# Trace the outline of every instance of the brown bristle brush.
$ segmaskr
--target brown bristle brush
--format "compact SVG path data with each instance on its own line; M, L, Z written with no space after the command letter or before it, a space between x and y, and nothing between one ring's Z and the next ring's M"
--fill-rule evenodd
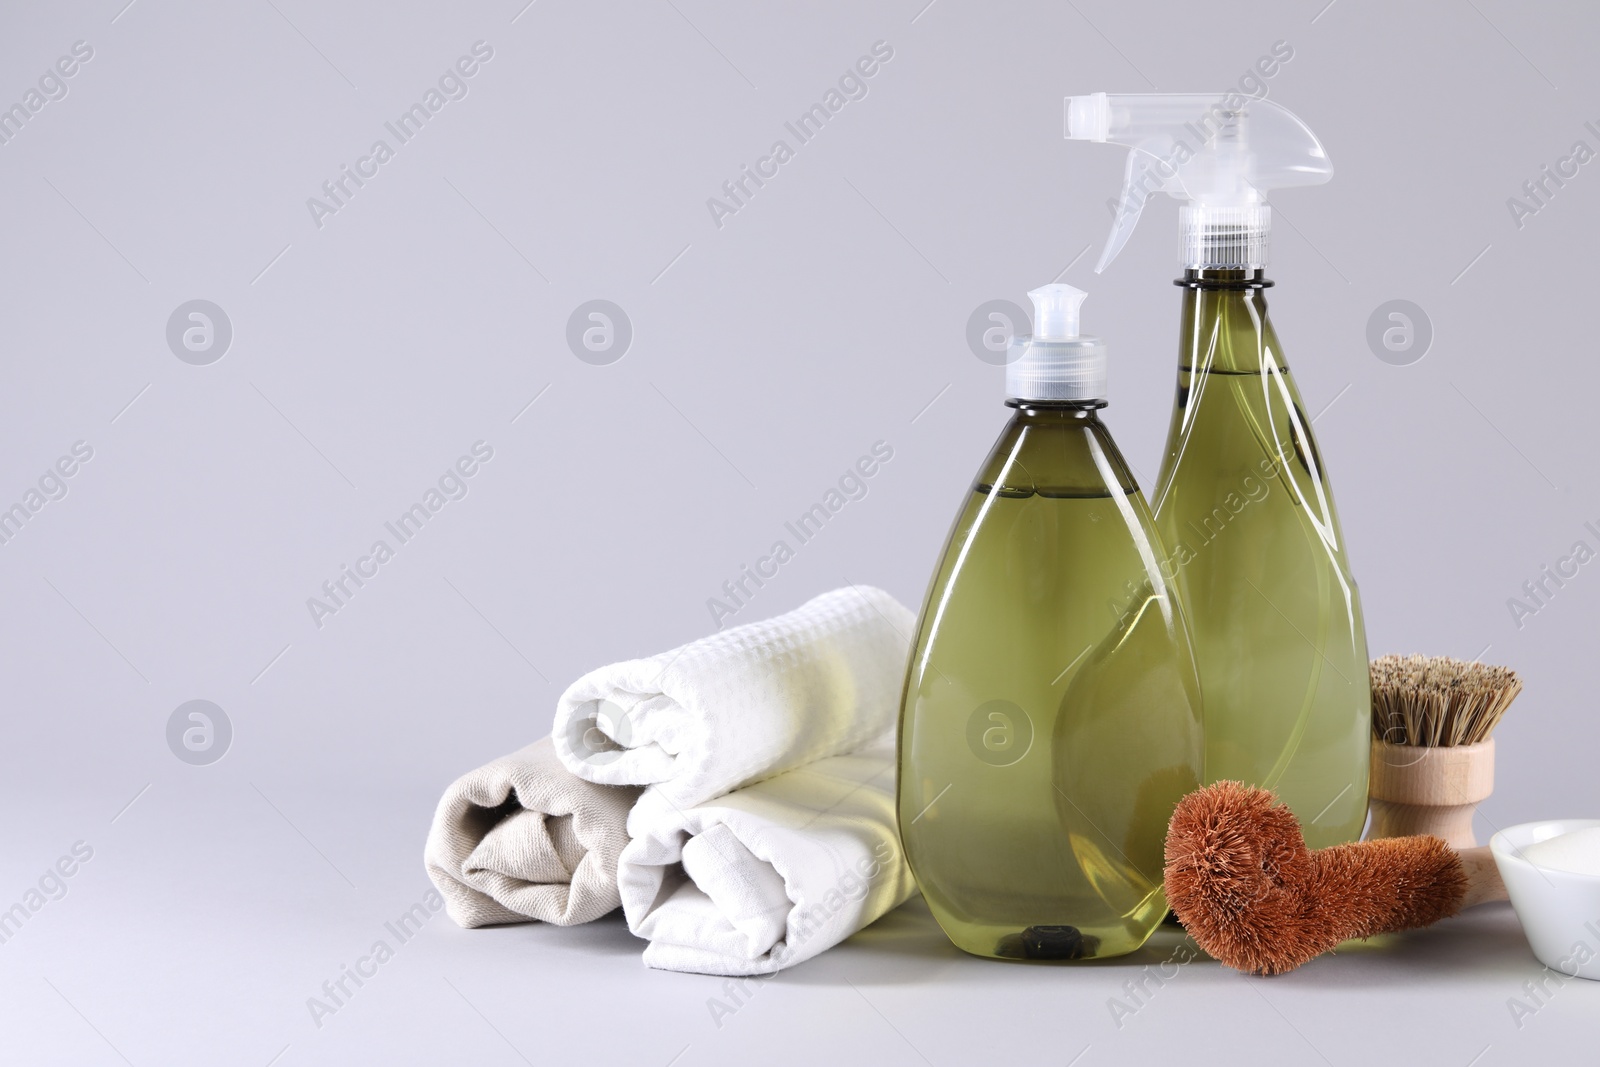
M1477 804L1488 798L1493 789L1494 741L1491 734L1524 685L1516 673L1506 668L1448 658L1388 655L1372 661L1370 668L1373 733L1370 772L1371 839L1433 834L1457 849L1477 845L1472 823Z
M1165 893L1170 907L1201 948L1224 964L1249 974L1284 974L1346 940L1426 926L1475 904L1507 897L1488 848L1455 851L1438 838L1427 836L1393 838L1308 850L1295 816L1268 791L1224 780L1191 793L1179 803L1171 819L1165 846Z

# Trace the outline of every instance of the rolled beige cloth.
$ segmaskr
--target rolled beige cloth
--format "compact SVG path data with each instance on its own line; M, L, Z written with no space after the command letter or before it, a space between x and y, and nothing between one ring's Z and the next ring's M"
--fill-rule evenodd
M627 817L641 789L582 781L563 766L549 737L461 776L445 791L436 811L423 854L428 875L445 900L448 915L464 928L539 920L565 926L591 921L619 907L616 862L628 840Z

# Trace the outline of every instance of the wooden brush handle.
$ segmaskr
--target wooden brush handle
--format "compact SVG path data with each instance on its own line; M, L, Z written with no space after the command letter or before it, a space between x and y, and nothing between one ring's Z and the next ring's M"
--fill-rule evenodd
M1489 848L1483 846L1459 850L1458 855L1464 872L1467 878L1467 886L1461 906L1463 910L1478 904L1509 899L1508 893Z
M1493 738L1474 745L1447 747L1421 747L1392 744L1373 739L1369 791L1372 821L1368 836L1375 839L1428 834L1441 838L1458 851L1477 845L1472 823L1477 804L1491 795L1493 786L1494 744Z
M1441 838L1453 847L1464 848L1477 846L1473 823L1477 805L1433 806L1399 804L1374 797L1370 801L1371 823L1368 839L1383 839L1427 834Z

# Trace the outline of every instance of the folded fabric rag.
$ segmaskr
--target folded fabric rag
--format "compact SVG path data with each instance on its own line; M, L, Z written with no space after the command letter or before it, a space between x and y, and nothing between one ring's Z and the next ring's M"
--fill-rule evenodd
M913 890L912 876L899 845L895 819L895 760L892 740L885 738L858 753L820 760L690 808L676 808L658 786L647 790L629 817L631 839L618 864L619 887L630 931L649 940L643 962L658 969L731 976L769 974L805 960L833 946L907 900Z
M553 734L560 759L573 773L593 782L655 786L669 804L684 809L814 760L852 752L893 729L915 620L910 611L881 589L851 586L829 592L780 617L729 629L661 654L602 667L580 678L560 697Z
M594 784L569 773L557 756L551 738L546 738L462 776L447 789L437 808L424 849L427 873L445 900L448 915L463 927L540 920L563 926L591 921L615 909L620 902L616 877L617 860L628 840L626 826L629 811L640 795L641 789Z

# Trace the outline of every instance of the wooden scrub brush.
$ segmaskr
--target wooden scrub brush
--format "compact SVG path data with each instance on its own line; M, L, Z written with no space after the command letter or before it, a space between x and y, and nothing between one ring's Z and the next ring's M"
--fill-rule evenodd
M1370 838L1388 838L1431 833L1457 849L1474 847L1473 817L1477 804L1490 796L1493 787L1494 741L1490 735L1524 685L1516 673L1506 668L1442 657L1388 655L1373 661L1370 666L1373 735L1370 770Z
M1432 836L1394 838L1308 850L1295 816L1268 791L1225 780L1186 795L1173 813L1166 841L1164 887L1168 903L1199 947L1228 966L1249 973L1268 975L1289 971L1346 940L1426 926L1474 904L1506 898L1506 891L1487 847L1458 852Z

